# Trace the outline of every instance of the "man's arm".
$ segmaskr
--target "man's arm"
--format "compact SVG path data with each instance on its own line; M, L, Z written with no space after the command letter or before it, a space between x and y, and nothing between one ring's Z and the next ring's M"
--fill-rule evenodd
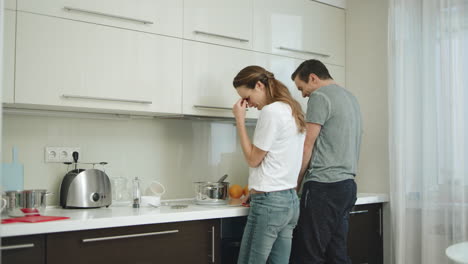
M306 137L304 142L303 155L302 164L298 179L297 188L298 192L300 188L305 174L305 173L309 166L312 156L313 149L317 138L321 130L322 125L314 123L306 123Z

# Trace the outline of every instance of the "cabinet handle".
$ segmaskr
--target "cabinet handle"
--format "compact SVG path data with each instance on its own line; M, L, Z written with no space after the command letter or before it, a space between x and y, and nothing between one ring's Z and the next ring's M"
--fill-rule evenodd
M179 230L167 230L169 231L152 232L148 233L144 233L127 235L114 236L104 237L93 238L83 239L82 240L83 243L96 242L100 241L113 240L130 238L141 237L159 235L170 234L179 232Z
M358 211L352 211L348 214L361 214L368 213L368 210L362 210Z
M328 58L330 55L322 53L315 52L311 51L295 49L281 46L277 49L283 50L295 52L309 54L316 55Z
M154 22L145 20L138 19L122 16L104 13L95 11L77 8L65 6L64 9L65 10L71 12L71 11L85 13L100 16L104 16L119 19L124 20L141 23L144 24L154 24Z
M220 107L210 106L198 105L194 105L195 108L205 110L214 110L231 111L232 109L233 108L225 107Z
M10 250L19 249L30 248L34 247L34 244L32 243L28 244L23 244L7 246L2 246L1 245L0 250Z
M242 42L250 42L248 41L250 40L246 39L224 35L213 33L202 31L197 30L193 31L195 34L199 34L212 36L224 38L228 39L235 40Z
M211 232L212 238L212 250L211 259L212 263L215 263L215 228L216 227L212 226L210 231L208 232Z
M63 94L62 97L66 98L83 99L98 100L107 101L120 102L133 103L148 104L152 104L152 101L139 100L121 99L113 98L99 97L87 96L73 95Z
M381 237L383 232L382 228L383 230L382 219L382 208L380 208L379 211L379 234Z
M228 111L232 111L233 109L234 108L224 107L209 106L201 105L194 105L194 109L195 108L202 110L215 110ZM246 110L247 111L249 111L248 107Z

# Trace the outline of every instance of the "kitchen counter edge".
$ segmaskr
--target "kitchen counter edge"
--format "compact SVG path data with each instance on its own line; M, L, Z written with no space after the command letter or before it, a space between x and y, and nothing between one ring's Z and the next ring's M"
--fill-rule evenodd
M210 219L244 216L248 215L249 208L238 206L203 206L191 204L187 208L179 209L173 209L169 206L162 206L159 208L142 208L136 209L125 207L114 207L94 209L63 209L55 207L47 208L45 215L70 217L70 219L56 221L36 223L24 223L0 224L0 233L1 237L7 237L75 231L117 227L174 222L179 222ZM390 202L387 194L373 193L359 193L356 205Z

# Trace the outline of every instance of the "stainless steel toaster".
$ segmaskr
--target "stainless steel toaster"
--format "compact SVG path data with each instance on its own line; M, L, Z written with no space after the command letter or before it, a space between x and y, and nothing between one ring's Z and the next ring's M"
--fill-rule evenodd
M112 200L111 193L111 186L109 178L104 171L92 168L94 169L75 169L68 172L63 179L60 188L60 205L64 208L97 208L111 205Z

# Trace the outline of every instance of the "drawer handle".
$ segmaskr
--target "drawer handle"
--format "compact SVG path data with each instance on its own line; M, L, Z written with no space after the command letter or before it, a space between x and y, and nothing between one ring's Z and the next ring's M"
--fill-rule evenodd
M380 208L379 211L379 235L382 236L383 230L382 215L382 208Z
M315 52L311 51L295 49L281 46L279 47L277 47L281 50L283 50L295 52L309 54L321 56L326 58L330 57L330 55L322 53Z
M193 31L195 34L199 34L212 36L224 38L228 39L235 40L242 42L250 42L248 41L250 40L246 39L224 35L213 33L202 31L197 30Z
M80 99L101 100L104 101L122 102L131 103L150 104L152 104L152 101L139 100L123 99L111 98L101 97L83 96L77 95L73 95L63 94L62 97L69 99L69 98Z
M195 108L202 110L215 110L228 111L232 111L233 109L234 108L224 107L209 106L201 105L194 105L194 109ZM246 108L246 112L247 111L250 109Z
M215 228L213 225L211 228L211 231L208 231L211 233L212 239L212 252L211 257L212 263L215 263Z
M124 20L141 23L144 24L154 24L154 22L145 20L138 19L122 16L104 13L90 10L82 9L78 8L70 7L65 6L64 9L71 12L71 11L85 13L94 15L103 16L119 19Z
M127 235L114 236L104 237L93 238L83 239L82 240L83 243L95 242L102 241L113 240L131 238L140 237L151 236L169 234L177 233L180 231L178 230L170 230L168 231L152 232L148 233L144 233Z
M34 244L32 243L28 244L23 244L7 246L2 246L1 245L0 250L12 250L16 249L33 248L34 246Z
M348 214L361 214L368 213L368 210L362 210L358 211L352 211Z
M232 108L226 107L218 107L212 106L198 105L194 105L195 108L205 110L217 110L228 111L232 111Z

